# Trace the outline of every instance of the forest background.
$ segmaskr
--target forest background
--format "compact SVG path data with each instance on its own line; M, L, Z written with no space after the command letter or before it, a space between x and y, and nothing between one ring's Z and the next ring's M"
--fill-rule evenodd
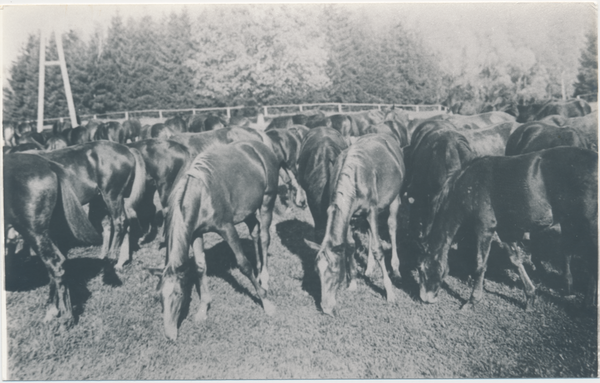
M459 101L499 105L597 93L597 10L593 2L573 7L566 3L446 5L461 10L458 17L444 17L443 9L420 3L417 11L403 12L402 4L295 4L186 6L179 11L155 16L123 17L118 11L107 25L96 25L92 33L84 34L76 29L65 31L63 41L73 96L78 115L149 109L176 109L243 105L250 106L328 102L359 103L440 104L450 106ZM3 119L15 121L36 119L39 57L39 34L30 33L18 56L10 65L3 90ZM59 66L46 67L45 118L55 118L69 115ZM53 35L45 53L48 61L58 59ZM431 32L439 29L454 32L441 35Z

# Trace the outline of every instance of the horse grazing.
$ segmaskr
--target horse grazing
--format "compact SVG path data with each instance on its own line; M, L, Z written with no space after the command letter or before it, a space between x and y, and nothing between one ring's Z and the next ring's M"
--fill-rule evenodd
M163 125L174 133L183 133L187 132L187 124L185 120L180 116L176 116L166 120Z
M395 300L392 283L388 275L378 232L378 214L383 211L389 209L388 227L392 245L392 271L399 276L399 262L396 243L397 216L400 205L400 193L405 173L405 168L401 149L396 140L390 135L367 135L360 138L351 146L340 154L336 161L331 181L330 198L325 236L320 246L307 241L311 247L318 249L315 268L321 280L321 307L324 313L332 316L336 301L336 292L344 281L352 289L356 288L355 276L356 268L354 256L355 245L350 227L350 222L353 216L366 216L369 227L369 259L367 265L367 275L372 267L371 253L377 261L381 269L388 303Z
M135 142L139 139L141 135L141 131L142 127L140 121L137 119L129 119L123 122L122 126L125 132L125 141Z
M457 115L443 115L443 119L452 123L458 130L468 130L481 129L505 122L512 122L516 121L516 117L504 112L495 111L493 112L483 113L469 116Z
M266 132L266 135L270 138L273 150L278 162L280 171L279 172L281 180L287 185L289 199L293 200L296 206L303 208L306 203L306 195L304 191L299 185L297 181L297 163L302 141L302 137L297 129L292 129L293 125L288 129L273 129Z
M315 240L320 244L324 238L327 219L327 208L329 207L330 189L330 182L331 176L335 162L340 153L348 147L347 143L340 133L334 129L329 127L318 127L308 131L303 141L298 158L297 165L297 181L306 193L307 198L307 202L313 218L315 230Z
M464 163L473 158L474 154L469 142L464 135L456 131L449 122L432 120L423 123L414 130L410 146L404 148L404 158L406 166L406 171L404 191L410 204L409 223L410 234L414 238L421 238L425 235L424 230L434 218L434 213L432 209L432 202L441 191L444 184L451 174L461 169Z
M206 265L203 244L203 233L216 232L227 242L233 251L239 268L251 281L268 316L275 314L275 307L267 298L268 283L267 254L270 241L269 231L277 189L278 170L276 160L269 148L258 142L237 142L230 145L218 145L196 157L183 176L178 179L169 198L169 210L166 221L167 243L167 259L158 287L162 303L164 327L167 338L176 340L183 302L189 301L191 293L191 283L195 282L200 299L200 307L195 320L205 320L211 299L206 277ZM234 225L242 222L247 225L255 246L258 273L255 275L251 264L243 251ZM193 257L189 255L190 245L193 245Z
M510 136L507 142L505 153L508 156L518 155L551 148L561 146L570 146L584 148L589 148L589 144L584 136L576 130L568 127L560 127L533 121L519 126Z
M460 132L469 142L472 149L476 156L495 155L495 156L504 155L505 149L511 133L515 131L520 124L515 122L504 122L490 127L476 130L464 130Z
M468 222L472 225L477 242L477 259L476 280L470 299L462 308L471 307L481 299L483 294L483 282L492 239L501 240L509 245L501 244L511 253L510 260L518 269L526 293L526 309L530 309L535 300L535 289L524 268L517 249L517 242L521 240L525 232L533 232L547 228L556 223L561 224L562 250L566 255L575 251L582 252L596 278L598 251L598 208L597 204L598 170L598 154L590 150L570 147L558 147L546 150L513 157L484 157L475 159L461 171L455 173L446 183L443 191L435 201L435 217L428 235L425 239L419 267L420 298L425 302L436 303L442 282L448 272L448 252L454 237L461 225Z
M191 158L186 147L180 143L168 140L147 139L127 144L128 147L137 149L140 153L145 163L146 173L147 174L144 195L138 207L138 216L143 231L147 232L142 241L142 243L150 241L153 235L157 232L154 219L156 210L154 203L154 193L158 192L163 211L163 216L166 216L168 198L177 176L181 169L186 169Z
M66 173L81 206L90 203L90 217L93 223L97 225L101 222L103 234L103 244L100 257L118 259L116 268L121 269L123 265L130 257L130 249L121 249L131 221L137 222L137 215L136 208L143 195L146 181L146 173L144 160L138 151L110 141L97 141L48 152L41 152L40 155L63 166L66 170ZM107 212L110 219L103 219Z
M173 135L170 139L186 146L193 158L214 144L226 144L238 141L259 141L264 143L268 146L271 146L271 141L264 132L255 130L250 128L234 127L228 127L221 129L199 133L182 133Z
M69 247L73 245L70 235L83 245L95 245L101 243L102 239L91 224L74 192L64 168L35 154L16 153L3 156L4 218L5 238L10 225L14 227L42 260L46 266L50 280L49 307L44 320L49 321L57 317L66 325L73 324L73 314L69 289L65 280L65 271L63 266L66 259L65 254Z

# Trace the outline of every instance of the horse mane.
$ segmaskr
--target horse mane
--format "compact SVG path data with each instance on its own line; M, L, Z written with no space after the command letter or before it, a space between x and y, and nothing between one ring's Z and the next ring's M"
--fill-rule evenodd
M333 206L335 204L341 211L349 211L351 207L352 203L356 196L356 176L357 170L363 166L363 164L353 151L350 150L345 153L341 152L340 157L344 156L343 158L339 158L337 169L334 170L335 177L334 179L336 183L333 192L335 193L330 202Z

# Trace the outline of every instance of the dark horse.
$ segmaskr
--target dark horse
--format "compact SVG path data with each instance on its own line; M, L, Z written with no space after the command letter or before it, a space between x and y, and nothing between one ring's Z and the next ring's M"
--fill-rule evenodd
M12 225L40 257L47 268L50 280L49 308L45 317L46 322L58 317L67 325L71 325L73 321L73 314L69 290L65 280L65 271L63 266L66 259L65 254L69 247L68 232L81 244L100 244L102 239L88 219L70 183L64 168L58 164L47 160L35 154L17 153L3 156L4 205L4 218L5 238L8 227Z
M334 164L340 153L347 148L347 144L343 136L335 129L328 127L319 127L309 130L303 141L298 159L298 182L306 193L307 198L307 202L313 218L315 230L315 239L319 244L323 240L327 218L327 209L329 205L330 191L330 180Z
M521 240L524 233L544 229L556 223L561 224L563 251L567 254L580 251L589 263L594 277L596 277L598 250L598 212L597 199L598 177L598 154L590 150L570 147L560 147L512 157L484 157L475 159L461 171L456 173L449 179L435 204L436 216L425 240L419 268L420 297L425 302L436 303L442 282L448 272L448 252L456 233L463 223L472 223L477 242L477 258L476 281L469 301L463 307L471 307L481 299L483 294L483 282L492 240L499 237L503 247L509 251L511 262L517 267L525 288L527 310L535 302L535 289L524 268L517 249L517 242ZM595 292L586 298L595 297Z
M251 128L235 127L229 127L200 133L182 133L171 136L171 140L181 143L187 147L192 157L193 158L214 144L225 144L237 141L259 141L271 147L271 141L265 133Z
M337 159L331 181L330 199L325 236L320 246L306 242L319 251L315 260L315 268L321 280L321 307L324 313L332 316L336 301L336 292L345 281L351 290L356 289L355 274L356 267L354 258L355 246L350 223L353 216L366 216L369 228L369 259L367 263L367 275L373 266L372 254L377 261L382 271L384 285L388 302L393 302L395 298L391 280L387 272L378 231L378 215L383 211L389 209L388 227L392 245L392 270L399 276L399 262L396 243L397 216L400 205L400 196L405 170L402 151L397 141L391 135L381 134L363 136L347 149L342 152Z
M151 139L147 139L128 144L127 146L138 150L144 159L146 171L146 184L144 196L138 208L138 215L142 228L146 231L146 235L141 242L147 242L156 231L154 218L156 210L154 203L154 193L158 192L163 211L163 217L166 216L168 198L175 181L177 175L182 168L186 168L191 158L186 147L180 143L168 140Z
M567 127L560 127L536 121L524 124L518 127L510 136L506 145L505 154L508 156L523 154L560 146L569 146L585 148L590 148L586 138L577 130Z
M273 129L265 133L271 140L273 150L279 164L280 170L280 179L287 185L288 193L288 198L293 200L297 207L305 207L306 201L306 195L304 191L299 185L297 181L297 163L302 142L301 130L292 128L299 125L293 125L288 129Z
M404 159L406 164L405 191L410 204L409 221L410 234L414 238L421 238L424 234L424 230L433 219L432 202L441 191L444 184L451 174L461 169L464 163L473 158L474 154L468 140L449 123L444 121L432 120L421 123L414 131L410 146L404 148Z
M230 145L218 145L196 157L184 175L179 177L169 199L169 210L166 223L167 239L167 260L158 287L162 303L165 334L169 339L176 340L183 302L189 300L191 293L191 283L195 282L200 299L200 307L195 320L205 320L211 299L206 278L206 266L202 234L214 231L223 237L233 250L239 268L252 282L267 314L272 316L277 309L267 298L268 282L267 253L270 241L269 231L277 189L278 172L276 160L271 151L261 142L235 142ZM258 271L255 275L251 264L244 253L234 225L242 222L247 225L255 246ZM193 248L193 261L189 253L191 244Z
M103 242L101 257L106 259L110 254L113 259L119 259L116 268L120 269L129 258L129 249L123 249L119 255L130 221L137 221L136 207L143 195L146 181L146 173L144 160L138 151L110 141L97 141L48 152L39 153L40 155L63 166L79 202L83 205L90 203L90 218L94 224L102 219L103 234ZM110 219L103 219L106 210Z
M93 136L94 141L102 140L106 140L116 142L123 144L126 142L126 137L127 133L123 127L119 122L115 121L108 121L110 122L103 123L97 126L96 130Z

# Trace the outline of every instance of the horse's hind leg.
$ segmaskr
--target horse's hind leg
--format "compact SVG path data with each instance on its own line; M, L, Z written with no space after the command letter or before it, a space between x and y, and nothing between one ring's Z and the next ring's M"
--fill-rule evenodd
M376 206L373 206L368 215L368 221L370 228L370 247L373 251L373 255L379 264L382 271L384 285L386 292L386 297L388 302L391 303L395 301L395 296L392 283L386 269L385 260L379 239L378 228L377 210Z
M259 275L258 273L259 280L265 290L268 290L269 275L267 266L268 262L268 251L270 244L270 228L272 221L273 209L276 198L276 194L273 195L267 194L263 196L263 200L258 217L260 222L259 227L262 261L262 269L258 269Z
M232 224L227 224L218 229L218 233L225 239L232 249L235 255L238 266L241 272L250 279L261 301L266 314L271 316L275 314L276 308L267 298L267 292L259 283L253 272L251 264L243 252L237 232Z
M108 257L112 238L113 226L112 220L107 211L106 205L100 196L92 199L89 204L89 220L97 230L102 232L103 239L100 258L105 259Z
M204 321L207 317L207 311L212 300L208 287L206 275L207 269L204 249L203 246L203 238L201 234L193 241L193 252L198 274L198 280L196 284L197 290L200 300L200 307L195 317L195 321Z
M532 307L535 302L535 287L528 275L523 265L523 261L522 252L518 247L517 243L512 243L508 244L510 251L510 259L513 264L517 267L520 277L524 285L524 291L526 295L526 311L530 311Z
M469 301L462 306L462 309L472 308L475 304L481 300L483 296L483 286L485 274L488 259L494 232L490 229L486 227L476 228L477 244L477 267L475 273L475 283Z
M31 244L33 248L40 257L46 266L50 279L49 308L43 321L48 322L60 316L62 322L68 326L73 325L73 316L72 307L69 290L65 282L65 271L63 266L66 258L52 242L47 234L37 235L28 232L28 236L32 239Z
M400 268L400 263L398 254L397 249L397 241L396 237L398 212L400 205L400 195L398 195L392 202L389 207L389 212L390 214L388 220L389 233L391 241L392 249L392 255L391 264L393 275L397 278L401 278L399 270Z
M251 214L245 221L254 244L256 259L256 264L257 276L258 281L265 290L268 290L268 281L269 277L266 265L267 261L266 257L263 253L263 250L261 246L261 226L255 214Z

